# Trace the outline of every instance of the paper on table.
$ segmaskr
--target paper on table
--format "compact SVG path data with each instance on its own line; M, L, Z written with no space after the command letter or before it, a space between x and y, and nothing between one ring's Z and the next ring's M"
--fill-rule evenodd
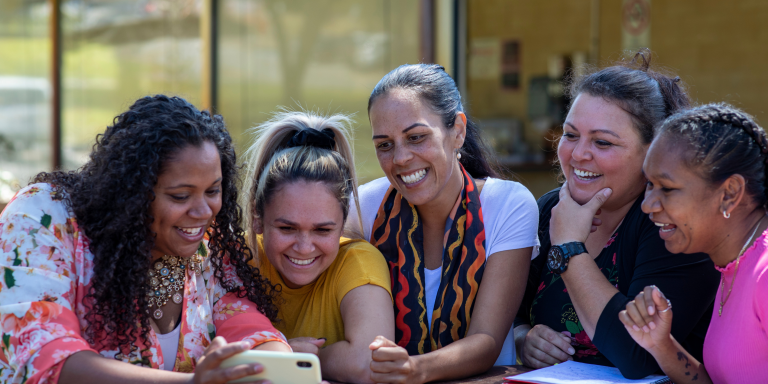
M525 373L520 375L505 377L506 382L513 383L569 384L656 384L671 383L668 377L659 375L651 375L639 380L632 380L624 378L617 368L576 362L572 361L567 362Z

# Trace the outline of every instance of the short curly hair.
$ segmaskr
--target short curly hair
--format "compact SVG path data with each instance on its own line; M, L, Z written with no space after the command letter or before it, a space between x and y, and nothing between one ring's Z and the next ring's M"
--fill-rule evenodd
M135 343L137 335L146 342L150 328L146 294L149 284L147 274L151 264L150 251L154 245L156 235L149 228L154 219L150 210L155 195L153 190L167 161L185 147L211 142L215 145L220 156L222 172L222 206L208 232L210 256L215 276L227 291L249 299L271 320L276 320L277 308L273 303L276 293L274 288L249 262L252 258L241 227L242 211L237 201L240 178L234 147L221 116L199 110L182 98L157 95L140 98L125 112L116 117L104 133L98 134L88 162L77 171L44 173L37 175L33 182L44 182L53 185L57 192L57 198L65 200L75 214L78 224L90 241L90 249L94 256L92 286L86 296L88 326L84 332L89 343L126 348ZM222 267L223 257L228 257L243 285L239 285L227 278ZM106 340L93 340L103 334L108 335Z

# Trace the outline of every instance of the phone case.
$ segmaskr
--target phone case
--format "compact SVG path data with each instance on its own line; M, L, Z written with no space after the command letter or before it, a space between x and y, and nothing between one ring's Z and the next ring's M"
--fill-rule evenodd
M312 354L251 350L240 353L227 359L221 363L220 367L225 368L243 364L259 363L264 366L264 370L258 374L231 381L228 383L237 383L250 382L256 380L269 380L274 384L319 384L322 380L321 376L320 363L318 357Z

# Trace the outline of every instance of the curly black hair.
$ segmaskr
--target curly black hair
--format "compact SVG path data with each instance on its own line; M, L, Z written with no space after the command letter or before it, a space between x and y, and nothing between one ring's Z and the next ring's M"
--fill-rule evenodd
M33 181L49 183L57 190L56 198L65 201L73 211L78 224L90 241L90 249L94 256L94 268L91 287L86 297L88 327L84 333L90 343L126 348L136 342L136 334L146 342L150 328L146 294L149 284L147 275L151 262L150 251L154 245L155 235L150 228L153 218L149 207L155 198L153 190L167 160L187 146L200 146L205 142L211 142L217 147L222 167L222 206L209 231L209 255L215 276L226 290L247 298L256 304L261 312L275 322L278 310L273 302L276 294L275 287L262 277L257 269L249 264L253 257L246 243L241 223L242 210L237 202L240 181L234 146L221 116L199 110L182 98L157 95L140 98L127 111L116 117L104 133L97 136L88 162L77 171L44 173L37 175ZM223 257L228 257L243 285L239 285L227 278L222 267ZM106 340L93 340L103 334L108 335Z

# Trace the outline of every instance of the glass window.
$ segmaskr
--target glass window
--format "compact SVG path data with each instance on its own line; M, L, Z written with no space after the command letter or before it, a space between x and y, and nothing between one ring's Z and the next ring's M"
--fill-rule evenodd
M62 2L62 147L62 160L64 168L75 169L86 161L97 134L102 133L115 116L125 110L139 97L159 93L182 96L199 108L201 99L201 74L202 52L200 26L202 2L198 0L70 0Z
M49 8L46 2L4 1L0 3L0 207L7 203L16 191L39 172L50 170L51 164L51 104L50 65Z
M222 114L239 147L240 154L251 141L243 132L263 121L281 105L290 109L304 108L329 113L338 112L353 113L356 121L355 136L356 165L361 184L383 175L375 156L367 114L367 100L375 84L390 70L401 64L419 62L419 3L405 0L347 1L300 0L282 1L256 0L221 0L219 9L218 112Z

